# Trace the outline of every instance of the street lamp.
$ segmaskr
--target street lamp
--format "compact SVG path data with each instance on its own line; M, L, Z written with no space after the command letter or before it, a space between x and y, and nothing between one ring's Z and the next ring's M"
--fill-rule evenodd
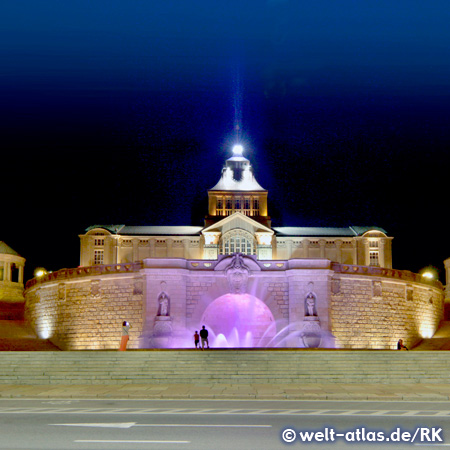
M420 275L425 279L430 281L433 280L437 280L438 278L438 273L437 269L431 266L429 266L424 268L420 271Z
M35 278L40 278L47 274L48 273L46 269L42 267L39 267L35 269L33 274Z

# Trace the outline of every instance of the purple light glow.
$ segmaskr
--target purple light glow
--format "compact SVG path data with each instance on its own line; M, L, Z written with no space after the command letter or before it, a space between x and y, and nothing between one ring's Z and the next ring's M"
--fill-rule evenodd
M269 308L259 299L249 294L226 294L213 301L206 309L202 317L202 322L209 330L211 336L210 345L217 348L224 347L261 347L273 339L276 333L276 327L274 318Z

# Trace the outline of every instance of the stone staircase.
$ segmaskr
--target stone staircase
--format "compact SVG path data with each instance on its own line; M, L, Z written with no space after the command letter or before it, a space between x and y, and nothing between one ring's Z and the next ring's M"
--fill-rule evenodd
M0 320L0 351L56 351L59 349L49 341L43 339L39 339L25 320Z
M376 383L393 384L416 383L448 383L450 379L450 352L426 352L319 350L284 350L211 350L207 351L185 350L156 350L120 352L114 351L35 352L0 352L0 384L27 384L31 385L66 384L159 384L184 383L206 385L221 383L239 384L342 383Z
M422 340L413 350L450 350L450 321L445 321L441 323L439 328L433 336L433 337Z
M38 338L32 329L24 319L24 302L16 302L0 301L0 351L55 351L59 349L49 341Z

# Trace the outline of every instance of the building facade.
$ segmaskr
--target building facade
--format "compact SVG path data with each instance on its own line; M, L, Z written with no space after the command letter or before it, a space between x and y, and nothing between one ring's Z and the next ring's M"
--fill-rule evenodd
M257 260L288 260L292 258L323 258L340 263L392 268L391 239L382 228L354 226L345 228L289 227L271 227L271 220L268 214L268 191L262 188L256 180L249 160L244 157L240 146L236 146L232 157L227 160L218 183L208 191L208 212L204 227L188 226L159 226L96 225L88 228L85 234L80 235L80 266L86 266L108 264L121 264L139 261L149 258L175 258L217 260L220 255L228 255L238 253L255 256Z
M256 181L251 165L238 145L224 165L219 182L208 191L208 213L203 227L97 225L90 227L80 237L80 267L52 273L26 283L27 317L39 336L47 338L63 349L109 349L118 347L121 323L124 319L132 323L130 348L193 347L193 333L205 324L210 331L212 345L216 347L262 347L393 348L400 337L410 346L423 338L432 336L443 317L444 293L441 283L423 279L417 274L392 269L392 238L380 227L322 228L296 227L272 227L267 205L268 192Z
M5 302L23 302L24 298L23 294L24 288L24 282L23 278L24 274L25 259L4 242L0 240L0 301Z

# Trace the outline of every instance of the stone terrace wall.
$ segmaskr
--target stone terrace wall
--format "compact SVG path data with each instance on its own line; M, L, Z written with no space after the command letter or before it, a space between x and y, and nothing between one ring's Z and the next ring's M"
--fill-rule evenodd
M360 266L336 266L335 273L331 283L331 310L332 332L336 339L336 346L340 348L362 348L395 349L398 339L402 338L407 346L411 347L421 339L433 336L443 318L444 304L444 296L442 287L438 282L425 283L416 275L408 272L380 269L371 273Z
M293 323L304 315L303 305L306 288L313 282L318 299L317 305L322 325L335 336L337 348L363 348L394 349L400 337L410 347L419 340L433 335L443 318L444 290L440 282L426 282L419 276L410 272L372 267L344 265L318 260L291 260L287 262L264 262L262 270L252 277L250 290L270 307L276 319ZM156 301L160 286L161 264L167 269L174 263L177 269L184 262L177 260L158 260L157 283L152 279L152 267L144 268L141 263L111 265L65 269L28 282L26 288L26 318L41 338L49 339L63 350L94 349L117 349L120 341L122 320L128 320L132 325L129 348L140 348L140 338L145 334L144 321L152 321L156 311L147 311L149 298ZM174 319L191 327L198 324L209 301L221 295L226 288L226 277L216 286L212 281L214 262L189 262L190 270L181 276L187 278L175 293L172 282L168 283Z
M131 323L129 348L138 348L143 326L143 280L139 273L126 273L133 269L120 265L107 269L103 266L103 275L98 274L95 270L77 274L76 272L69 274L59 273L56 280L47 279L42 283L27 283L25 316L40 337L47 338L63 350L94 349L117 349L121 338L121 326L124 319Z

